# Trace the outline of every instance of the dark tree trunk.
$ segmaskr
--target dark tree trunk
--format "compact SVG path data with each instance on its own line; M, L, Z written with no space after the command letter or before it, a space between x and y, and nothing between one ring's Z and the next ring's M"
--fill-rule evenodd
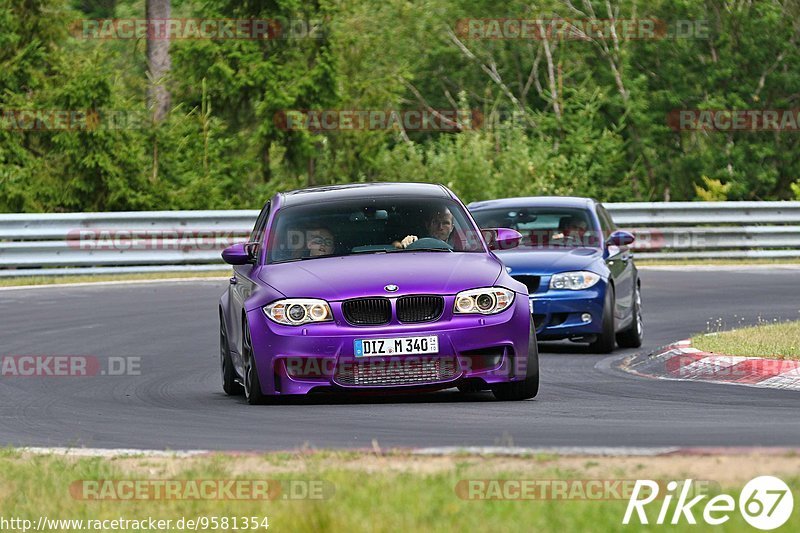
M149 80L147 95L149 108L153 111L153 120L158 123L166 116L170 105L170 94L165 85L165 78L171 68L171 61L169 53L170 40L165 22L148 23L149 31L146 48ZM155 20L163 21L170 18L171 8L170 0L146 0L146 17L148 21Z

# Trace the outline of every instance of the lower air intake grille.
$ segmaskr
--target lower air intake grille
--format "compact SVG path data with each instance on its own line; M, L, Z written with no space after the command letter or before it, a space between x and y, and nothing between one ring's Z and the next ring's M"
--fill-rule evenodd
M376 360L349 362L340 363L337 367L335 381L342 385L351 386L389 386L434 383L452 379L457 376L458 370L455 358L447 358L418 358L387 360Z
M357 325L379 325L389 323L391 316L391 308L389 300L385 298L362 298L344 301L342 305L342 310L345 318L350 324Z

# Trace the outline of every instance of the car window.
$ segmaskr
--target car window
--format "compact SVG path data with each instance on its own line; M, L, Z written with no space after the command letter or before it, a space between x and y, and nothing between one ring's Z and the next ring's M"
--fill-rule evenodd
M484 252L485 247L479 234L461 205L451 200L423 199L412 197L387 197L329 202L283 208L277 212L270 234L268 263L272 263L329 256L378 253L411 252ZM413 244L403 248L399 243L410 236L415 237Z
M267 202L258 217L248 240L248 242L253 242L262 243L264 236L266 223L270 212L270 202Z
M610 215L607 211L602 204L597 204L598 217L600 220L601 227L603 234L605 240L616 230L616 228Z
M512 228L524 235L519 246L536 248L547 247L599 247L598 230L588 209L574 208L520 206L516 207L479 210L472 213L475 220L481 228Z

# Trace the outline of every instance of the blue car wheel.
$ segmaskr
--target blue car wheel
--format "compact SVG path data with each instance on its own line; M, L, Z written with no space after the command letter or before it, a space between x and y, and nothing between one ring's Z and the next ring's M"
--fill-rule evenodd
M620 347L629 348L637 348L641 347L643 339L643 325L641 307L641 290L637 283L634 290L633 301L633 321L630 327L623 331L617 334L616 340Z
M615 305L615 297L613 285L609 284L606 290L602 319L602 329L595 341L590 344L590 349L596 353L609 353L613 351L616 343L615 334L615 317L614 313Z

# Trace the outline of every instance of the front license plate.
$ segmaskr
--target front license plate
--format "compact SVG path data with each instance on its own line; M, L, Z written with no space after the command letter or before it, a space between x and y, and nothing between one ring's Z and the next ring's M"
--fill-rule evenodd
M438 354L438 336L424 336L422 337L387 338L381 339L360 339L354 341L354 352L356 357L379 356Z

